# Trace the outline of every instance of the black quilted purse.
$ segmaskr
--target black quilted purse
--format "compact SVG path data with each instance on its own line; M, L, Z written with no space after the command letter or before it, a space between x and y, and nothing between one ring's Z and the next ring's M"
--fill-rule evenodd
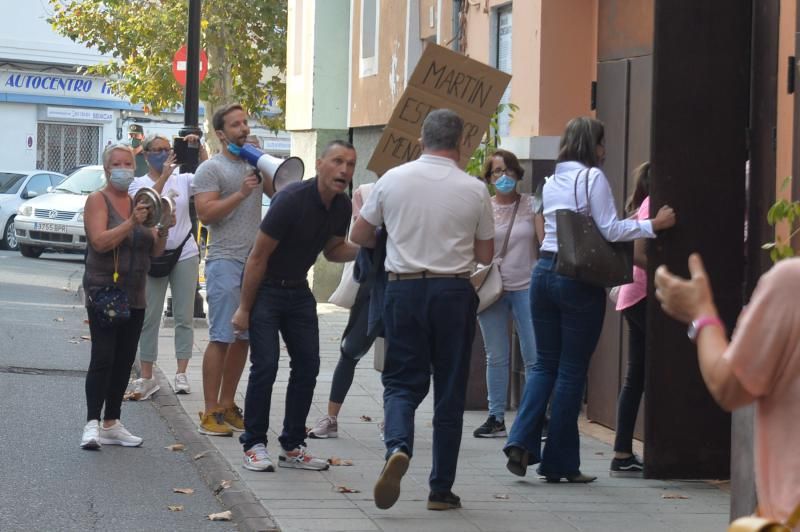
M556 272L560 274L594 286L608 287L633 283L633 242L608 242L597 227L592 217L588 193L589 168L585 173L585 185L587 204L587 214L580 213L577 195L577 189L580 173L575 178L575 196L576 210L560 209L556 211L556 220L558 248Z

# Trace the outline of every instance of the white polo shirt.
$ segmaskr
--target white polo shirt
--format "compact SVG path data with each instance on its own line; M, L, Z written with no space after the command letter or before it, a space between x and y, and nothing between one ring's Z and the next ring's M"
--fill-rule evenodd
M470 271L475 264L474 241L494 239L494 223L490 197L484 183L460 170L452 159L424 154L419 159L391 169L377 181L359 215L375 227L385 223L388 234L385 267L387 271L397 273L415 273L425 271L444 274Z

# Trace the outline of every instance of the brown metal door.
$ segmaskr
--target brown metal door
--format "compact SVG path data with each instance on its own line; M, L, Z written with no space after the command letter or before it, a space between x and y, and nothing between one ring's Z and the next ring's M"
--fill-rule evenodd
M628 93L630 70L629 60L602 62L598 64L597 87L597 117L605 123L605 136L606 158L603 169L609 181L620 213L626 191L628 124ZM620 385L622 346L622 319L611 302L607 301L606 315L601 336L590 365L587 389L587 416L592 420L610 427L615 427L616 401Z

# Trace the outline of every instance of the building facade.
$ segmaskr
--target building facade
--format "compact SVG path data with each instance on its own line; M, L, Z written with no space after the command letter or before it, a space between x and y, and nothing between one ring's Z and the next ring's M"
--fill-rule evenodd
M80 165L99 164L103 148L110 143L128 139L128 126L133 123L142 124L146 134L161 133L172 139L183 126L183 113L179 110L155 116L144 113L141 105L135 105L111 92L107 80L79 74L77 69L111 59L55 33L46 18L51 15L47 2L29 3L22 9L13 0L0 0L0 7L7 15L0 20L0 125L0 167L9 170L41 169L65 173ZM275 133L258 127L253 130L269 153L285 157L290 153L290 139L286 132Z

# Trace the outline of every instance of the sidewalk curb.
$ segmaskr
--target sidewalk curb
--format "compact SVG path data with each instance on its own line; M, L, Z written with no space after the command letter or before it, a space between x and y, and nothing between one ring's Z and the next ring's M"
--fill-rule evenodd
M216 494L217 499L233 514L233 522L242 532L280 532L280 528L237 473L209 440L207 436L198 433L195 425L174 394L168 379L160 367L154 366L154 377L161 388L161 392L154 395L151 400L179 442L186 446L185 452L193 457L205 452L202 458L193 461L207 485L213 492L219 489L222 480L231 480L231 486Z

